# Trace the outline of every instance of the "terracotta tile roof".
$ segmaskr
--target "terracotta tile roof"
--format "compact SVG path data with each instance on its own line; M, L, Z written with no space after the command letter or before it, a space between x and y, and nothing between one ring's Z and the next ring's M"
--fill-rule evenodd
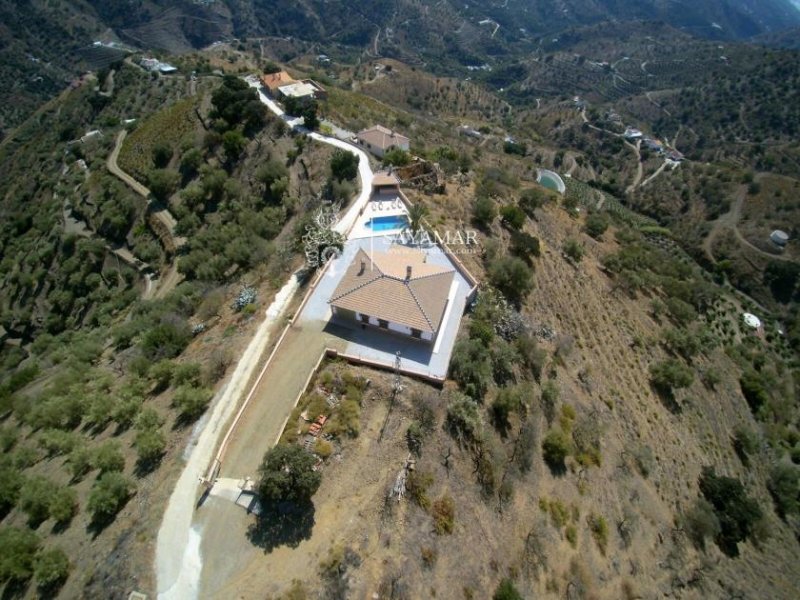
M429 333L436 333L440 327L454 275L454 270L425 262L425 253L417 249L394 246L387 252L373 252L371 256L361 248L340 281L329 302L334 307L357 312ZM409 266L411 271L408 277Z
M382 126L378 125L371 128L363 130L357 134L357 138L362 141L368 143L372 146L380 148L384 150L394 146L403 146L409 143L409 138Z
M281 71L277 73L267 74L262 76L261 80L264 86L268 88L272 93L280 87L293 84L298 82L291 77L286 71Z

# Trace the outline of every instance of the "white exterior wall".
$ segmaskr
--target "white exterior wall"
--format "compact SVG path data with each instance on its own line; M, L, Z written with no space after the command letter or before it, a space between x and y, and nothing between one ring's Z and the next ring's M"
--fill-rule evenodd
M411 328L409 327L388 321L388 326L387 330L396 333L415 339L419 339L429 342L433 341L435 336L429 332L421 331L421 336L418 338L413 337ZM382 329L377 318L369 316L367 323L371 326ZM358 323L363 323L361 313L355 312L355 318ZM334 315L338 314L337 308L332 306L332 312Z

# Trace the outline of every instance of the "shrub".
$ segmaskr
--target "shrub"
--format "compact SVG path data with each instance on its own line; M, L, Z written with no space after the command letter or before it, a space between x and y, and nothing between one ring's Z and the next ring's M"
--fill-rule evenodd
M593 513L587 518L590 530L600 550L601 554L605 555L607 550L609 531L607 521L603 516Z
M694 506L681 517L680 523L689 538L698 549L704 549L707 538L714 540L721 530L719 521L711 504L702 498L698 498Z
M74 480L78 480L91 470L92 466L93 453L82 440L70 453L67 461L71 475Z
M690 386L693 380L694 376L692 371L680 361L673 359L669 359L656 363L650 366L651 381L655 387L663 392L671 393L676 389L681 389Z
M450 495L444 495L433 502L431 509L434 522L434 530L439 535L450 534L454 531L455 505L454 501Z
M357 438L360 432L360 406L358 402L349 398L345 398L336 410L328 427L328 431L335 436L345 435L351 438Z
M585 226L585 230L587 234L596 239L599 239L607 229L609 224L608 219L605 215L601 213L594 212L587 216Z
M406 489L412 500L421 508L425 510L429 509L431 505L427 492L433 481L433 476L428 472L415 470L410 473L406 480Z
M201 372L201 367L198 363L180 363L174 366L171 382L175 387L187 384L197 384L200 382Z
M576 262L580 262L584 255L585 250L582 244L577 240L573 238L570 238L565 241L562 249L566 256Z
M183 385L178 388L173 399L173 405L179 412L180 419L189 422L193 421L200 417L206 409L214 393L207 388L196 387L192 385Z
M493 600L523 600L523 598L510 579L504 578L497 587L493 595Z
M330 163L332 177L338 180L343 180L352 181L357 177L358 173L359 157L355 154L345 150L336 150L332 155Z
M466 396L459 394L456 398L451 401L447 409L446 424L449 431L460 443L467 442L473 442L478 440L482 431L482 424L477 403L472 399Z
M518 231L524 226L526 215L518 206L511 204L503 206L500 210L500 213L503 223L512 230Z
M745 426L741 425L734 428L733 441L733 447L737 455L744 465L749 465L749 457L758 451L758 439L757 435Z
M559 389L557 385L554 381L548 381L542 386L541 401L542 408L548 424L552 424L556 413L556 407L559 397Z
M482 401L492 380L492 373L491 356L485 344L478 340L460 340L454 347L450 368L452 376L466 394L476 401Z
M800 469L793 465L782 463L774 465L771 469L767 483L768 488L773 498L778 514L783 518L789 515L795 515L800 514Z
M769 393L761 375L754 370L750 369L742 374L739 381L741 390L752 411L756 412L769 401Z
M473 208L473 220L476 225L486 230L492 223L496 217L497 213L494 201L488 197L480 197L475 200Z
M561 470L565 468L565 460L570 452L570 443L568 437L559 429L552 429L546 436L542 443L543 455L544 459L551 468Z
M743 541L752 535L755 524L763 518L762 512L755 500L748 497L743 486L739 480L723 476L717 476L712 468L705 467L699 479L700 489L704 497L713 507L720 524L720 532L716 540L721 550L730 556L738 556L738 542Z
M34 577L37 584L41 589L52 592L60 587L69 575L71 564L65 552L59 548L51 548L39 552L34 561L33 570Z
M166 440L164 435L159 429L146 429L137 433L134 443L137 451L139 464L145 467L148 467L156 464L164 454L166 446Z
M133 484L121 474L116 472L109 472L100 476L92 488L89 497L87 507L89 512L92 516L93 521L98 524L106 524L113 520L117 514L127 502L133 492Z
M108 440L95 449L91 465L102 473L123 471L125 466L125 461L120 444L114 440Z
M68 487L60 486L53 490L49 500L49 516L57 522L63 524L67 523L74 517L77 512L78 507L77 496L74 490Z
M513 256L504 256L494 259L488 267L488 271L490 283L507 297L512 302L520 304L533 287L533 280L530 267L520 258Z
M565 529L565 536L569 543L572 548L575 548L577 544L577 528L572 524L568 524Z
M303 504L309 502L321 483L321 474L313 469L316 461L313 455L296 445L280 444L266 452L259 470L260 479L257 488L259 496L263 502L272 504L289 501Z
M523 191L520 196L519 203L520 208L529 216L533 218L535 214L535 210L543 206L551 198L544 192L535 188L531 188Z
M22 583L29 579L33 572L35 555L40 545L40 539L34 532L26 528L21 528L2 526L0 530L0 582L9 582Z
M324 460L328 458L332 455L333 451L333 445L326 440L319 438L321 439L317 439L314 445L314 453Z
M4 460L0 467L0 516L4 515L9 511L16 506L19 497L19 493L24 481L22 474L18 469Z
M28 517L28 521L31 526L36 527L49 517L50 501L51 496L57 488L57 485L45 477L37 476L27 478L20 491L19 500L19 507Z

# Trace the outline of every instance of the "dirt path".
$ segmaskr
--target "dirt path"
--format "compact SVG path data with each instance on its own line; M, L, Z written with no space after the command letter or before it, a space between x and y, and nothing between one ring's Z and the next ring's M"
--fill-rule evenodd
M650 183L664 171L667 166L667 161L664 161L655 172L650 175L646 180L641 183L641 187L645 187Z
M731 230L740 244L746 246L753 251L771 260L794 262L791 257L773 254L764 251L754 245L743 236L738 228L738 224L741 218L741 211L748 192L748 186L744 184L738 187L729 211L716 219L713 223L711 229L702 244L702 248L707 257L714 263L717 263L713 253L713 244L718 235L724 230ZM767 173L760 173L755 176L755 181L759 182Z
M171 496L157 536L155 563L159 599L187 600L199 597L201 578L204 585L224 586L227 572L223 565L237 564L239 555L254 551L253 547L232 529L230 515L244 516L242 509L229 502L211 503L193 526L199 481L214 456L214 451L225 433L229 440L222 471L232 476L254 475L264 451L275 443L293 406L295 398L326 344L334 344L322 331L323 323L305 323L288 331L269 364L263 367L254 385L249 387L276 327L299 286L295 273L278 294L224 389L219 394L209 416L197 426L197 435L187 448L188 460ZM360 194L334 228L342 233L349 231L371 194L373 174L366 153L353 145L315 133L309 133L312 139L351 151L359 157ZM298 120L288 115L261 91L257 79L245 79L258 91L261 102L296 130L305 132ZM226 433L226 427L248 390L247 398ZM233 541L233 551L225 546Z
M640 149L641 147L641 139L637 140L635 145L626 142L624 143L634 151L637 163L637 167L636 174L632 183L626 189L625 193L628 194L632 193L639 185L643 176L643 168Z
M146 199L150 198L151 194L148 188L143 185L121 169L118 165L118 160L119 154L127 134L127 130L123 129L119 133L117 137L115 146L108 158L106 164L107 168L110 172L121 180L138 194Z

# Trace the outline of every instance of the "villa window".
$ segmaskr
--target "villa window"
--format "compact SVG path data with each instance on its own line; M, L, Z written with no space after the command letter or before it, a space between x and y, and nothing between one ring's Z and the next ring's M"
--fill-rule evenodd
M360 314L359 316L359 320L363 323L368 323L369 321L369 316L364 314Z
M389 325L388 321L383 319L378 319L378 325L379 327L384 329L388 329Z
M421 334L422 334L421 330L416 329L412 328L411 331L411 335L412 337L417 339L421 339Z

